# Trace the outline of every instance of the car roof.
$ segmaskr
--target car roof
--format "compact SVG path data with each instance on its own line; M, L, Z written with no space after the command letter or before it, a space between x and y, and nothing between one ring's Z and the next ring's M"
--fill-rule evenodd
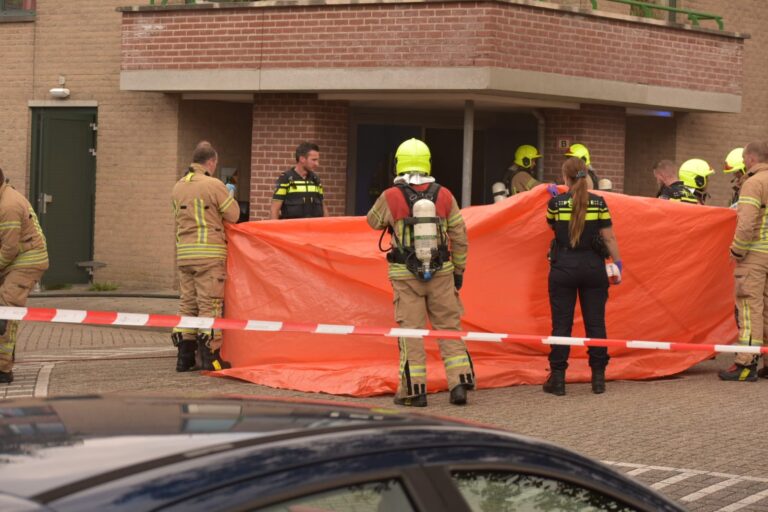
M86 397L11 400L3 402L0 407L0 490L24 496L29 496L104 472L184 453L208 449L226 443L265 443L276 438L304 437L314 432L346 431L384 425L441 425L449 423L441 419L399 414L396 410L374 407L352 406L330 402L311 402L280 399L258 399L241 397L207 398L90 396Z
M174 476L163 473L167 466L196 472L209 471L205 481L213 485L227 485L227 478L255 477L294 464L309 467L335 458L356 457L383 451L433 450L440 457L452 453L455 446L469 445L525 454L539 465L606 479L619 484L637 485L592 460L546 442L459 421L419 414L405 414L392 409L343 404L338 402L246 397L198 398L111 396L15 400L0 405L0 492L30 499L42 504L61 503L74 496L86 497L92 489L102 489L123 480L140 481L162 475L155 483ZM236 469L231 467L235 459L244 461ZM644 493L635 489L636 498L645 499Z

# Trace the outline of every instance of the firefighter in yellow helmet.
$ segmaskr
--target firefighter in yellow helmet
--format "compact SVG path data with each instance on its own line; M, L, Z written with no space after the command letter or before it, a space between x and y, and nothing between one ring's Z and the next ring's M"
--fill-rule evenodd
M584 144L576 143L571 145L565 155L567 157L576 157L581 159L586 164L588 171L587 182L588 190L592 190L596 189L599 182L599 179L594 169L591 164L591 157L588 149Z
M434 329L458 331L461 327L460 320L463 310L458 292L462 288L468 245L465 224L455 198L448 189L437 184L431 174L431 156L428 146L418 139L409 139L399 146L396 153L396 176L393 187L388 188L380 195L367 215L367 221L372 228L389 231L391 238L391 246L387 255L390 279L394 294L395 318L401 328L424 329L428 319ZM398 340L400 353L399 382L394 402L398 405L425 407L427 403L426 357L423 338L403 338ZM463 339L437 339L447 377L450 403L461 406L467 402L467 391L475 388L475 378L471 359Z
M763 347L767 328L765 315L768 311L768 234L763 228L768 217L765 206L768 202L768 142L761 141L748 144L743 151L743 160L748 177L741 188L737 206L737 224L730 250L732 259L737 263L734 271L735 285L735 294L739 326L738 345ZM758 377L768 377L768 369L756 370L760 354L744 353L737 353L732 366L718 373L720 379L730 381L756 381Z
M743 156L743 147L732 149L726 157L723 170L724 174L733 174L731 181L733 193L731 201L731 207L736 209L740 190L744 182L748 178Z
M515 150L514 163L508 169L504 176L503 181L510 196L522 192L530 190L541 183L534 176L537 160L542 156L534 146L530 145L522 145Z
M699 204L704 205L709 196L707 192L708 178L715 173L705 160L693 158L686 161L680 166L678 173L679 178L683 183L687 190L695 196Z

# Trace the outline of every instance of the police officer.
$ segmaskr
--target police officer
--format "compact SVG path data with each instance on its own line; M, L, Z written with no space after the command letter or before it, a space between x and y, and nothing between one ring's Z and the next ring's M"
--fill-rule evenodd
M319 178L315 172L319 166L319 147L315 144L303 141L295 150L296 165L283 173L277 179L270 212L271 219L288 219L318 217L329 216L324 200L324 194L323 187Z
M609 281L606 271L605 259L610 256L618 269L617 284L622 268L618 246L613 233L610 213L604 199L588 192L588 168L582 159L575 157L567 159L562 168L563 179L569 190L550 199L547 210L547 221L555 235L550 253L549 293L552 321L552 336L571 337L576 299L578 293L586 331L586 336L590 338L606 338L605 307L608 296ZM551 373L543 387L545 392L557 395L565 395L565 376L570 347L566 345L552 345L549 356ZM606 347L588 347L589 366L592 370L591 384L593 393L599 394L605 392L605 369L609 359Z
M185 316L215 317L222 315L225 282L227 249L224 221L233 223L237 221L240 213L238 204L228 191L224 183L214 177L218 160L217 153L210 143L202 140L193 152L192 162L186 174L174 186L172 194L176 231L177 267L179 272L180 298L179 314ZM219 370L231 366L220 357L221 335L219 330L175 328L172 335L173 344L178 348L176 371L183 372L196 369L196 353L200 359L200 366L205 370Z
M739 147L732 150L726 157L724 164L723 172L726 174L732 174L733 176L731 181L733 193L730 206L735 209L737 206L740 190L744 182L748 178L747 173L743 158L743 148Z
M743 160L749 176L741 188L737 206L737 226L730 249L731 257L737 263L734 271L735 283L735 291L739 330L738 344L746 346L763 346L766 328L764 316L768 311L767 290L768 274L768 233L763 228L768 217L765 206L768 202L768 142L752 142L743 149ZM757 367L759 355L740 353L735 356L734 364L729 368L718 373L720 379L730 381L756 381L759 375L768 377L768 371L765 367L758 372Z
M420 140L410 138L399 146L396 153L396 176L393 187L388 188L380 195L367 215L367 221L372 228L388 230L391 235L392 245L388 254L389 276L394 292L395 318L401 328L426 328L427 318L435 330L460 330L462 307L458 293L462 285L468 247L465 223L456 201L448 189L437 184L431 174L431 156L428 146ZM394 402L399 405L422 407L427 406L426 371L426 357L423 338L399 338L400 359L399 382ZM475 379L471 358L462 339L437 339L447 376L451 403L457 405L466 404L468 390L474 389Z
M17 191L7 183L3 172L0 168L0 306L24 307L29 294L40 279L49 265L46 242L35 212L26 197ZM11 383L13 379L13 369L15 348L19 321L0 320L0 383Z
M585 145L578 143L571 145L565 155L568 157L576 157L582 160L586 164L588 171L587 182L589 190L594 190L599 182L598 176L591 165L591 159L589 150Z
M701 159L689 159L680 166L678 173L679 178L688 191L694 196L699 204L703 205L709 197L707 191L708 181L708 177L714 174L714 171L708 163Z
M692 191L688 190L679 178L677 165L673 162L669 160L660 160L653 166L653 173L660 188L656 197L661 199L690 204L699 204L699 201Z
M536 148L530 145L522 145L517 148L515 152L513 165L509 167L504 176L503 181L510 196L522 192L530 190L541 183L533 177L535 170L537 161L541 156Z

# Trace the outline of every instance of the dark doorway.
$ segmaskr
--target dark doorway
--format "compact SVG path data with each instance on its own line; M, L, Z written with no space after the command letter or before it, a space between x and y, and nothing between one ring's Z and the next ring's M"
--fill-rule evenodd
M395 153L399 145L404 141L410 138L421 138L422 129L417 126L402 126L363 124L357 126L357 152L356 165L357 173L355 199L355 215L365 215L382 192L392 184L395 173Z
M96 109L82 108L33 109L30 200L36 211L47 240L50 267L43 277L43 284L49 285L88 283L90 276L85 269L77 266L77 262L85 262L92 259L93 243L96 149Z
M451 190L460 207L462 203L463 143L463 130L457 129L437 129L431 128L426 130L426 142L430 147L432 158L433 173L439 183ZM471 204L482 204L484 181L484 132L475 130L473 143L472 186Z

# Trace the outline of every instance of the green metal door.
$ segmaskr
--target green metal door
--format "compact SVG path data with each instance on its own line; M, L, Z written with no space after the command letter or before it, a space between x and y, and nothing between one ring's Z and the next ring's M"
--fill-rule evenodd
M36 209L47 240L50 262L50 267L43 278L43 285L53 285L87 283L90 277L85 269L78 267L77 263L92 260L93 242L96 147L96 110L87 108L33 108L30 201Z

